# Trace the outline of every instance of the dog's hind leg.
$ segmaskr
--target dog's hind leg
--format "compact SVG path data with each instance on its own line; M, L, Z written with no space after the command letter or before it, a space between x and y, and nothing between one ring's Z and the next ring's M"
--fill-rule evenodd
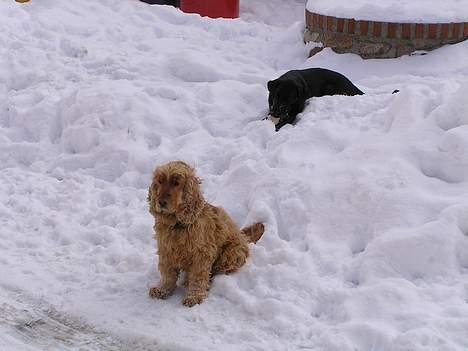
M227 274L235 272L239 269L244 265L249 254L249 250L247 245L245 241L240 239L237 241L232 241L228 243L223 247L222 251L217 259L213 265L212 271L212 275L219 274Z

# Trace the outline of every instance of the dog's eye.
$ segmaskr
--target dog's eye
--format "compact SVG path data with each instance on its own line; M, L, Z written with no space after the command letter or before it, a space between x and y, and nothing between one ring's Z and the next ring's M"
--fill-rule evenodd
M174 181L173 184L173 186L177 187L178 186L181 184L177 181Z
M163 183L161 178L160 178L157 180L158 184L162 185L161 184Z

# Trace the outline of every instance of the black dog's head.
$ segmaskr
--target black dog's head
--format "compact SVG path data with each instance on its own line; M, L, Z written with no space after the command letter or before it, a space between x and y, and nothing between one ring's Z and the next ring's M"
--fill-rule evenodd
M269 92L269 114L273 117L278 118L281 120L285 120L289 118L295 104L297 104L299 100L301 95L300 88L294 81L288 80L277 80L268 81L267 85Z

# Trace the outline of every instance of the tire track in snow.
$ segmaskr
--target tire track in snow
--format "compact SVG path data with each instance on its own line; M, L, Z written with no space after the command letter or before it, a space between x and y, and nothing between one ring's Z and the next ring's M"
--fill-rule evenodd
M19 344L27 345L28 349L69 351L67 350L100 351L115 351L120 350L149 351L168 350L157 345L154 341L150 342L132 336L126 339L121 336L109 333L69 315L42 301L37 301L22 294L3 290L0 302L0 328L2 335L8 335ZM16 345L14 350L18 350Z

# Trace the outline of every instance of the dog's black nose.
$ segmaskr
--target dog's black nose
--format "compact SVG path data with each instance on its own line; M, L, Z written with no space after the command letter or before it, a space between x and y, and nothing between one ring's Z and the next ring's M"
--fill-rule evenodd
M159 201L159 205L161 208L165 208L167 205L167 201L163 200L161 200Z

